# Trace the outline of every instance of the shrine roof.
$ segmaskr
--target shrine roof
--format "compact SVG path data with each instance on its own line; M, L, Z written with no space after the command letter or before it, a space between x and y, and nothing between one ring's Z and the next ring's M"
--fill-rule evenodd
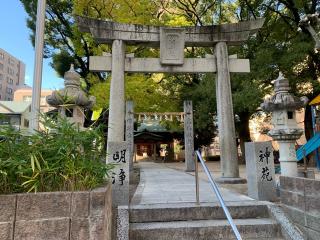
M26 111L31 104L31 102L13 101L0 101L0 113L9 114L21 114Z
M150 142L169 142L173 140L174 139L179 139L183 138L183 133L175 132L171 132L167 131L159 132L141 131L136 131L134 134L134 139L135 143Z

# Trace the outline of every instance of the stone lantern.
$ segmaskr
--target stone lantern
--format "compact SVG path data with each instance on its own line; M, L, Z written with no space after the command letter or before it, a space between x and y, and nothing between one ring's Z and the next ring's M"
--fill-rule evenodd
M83 127L85 118L84 109L88 109L92 108L95 102L95 97L91 96L88 97L80 88L80 75L75 71L72 63L70 70L64 74L64 83L65 87L61 90L55 91L51 95L46 98L47 103L52 106L58 108L59 116L67 118L70 122L74 123L80 127Z
M298 176L297 167L297 162L295 146L295 141L300 138L304 130L298 127L296 120L296 110L303 108L307 104L308 100L306 97L297 97L289 93L290 88L289 86L289 82L280 71L279 76L275 81L274 86L275 94L269 98L264 101L261 105L261 107L264 111L272 113L272 123L274 127L273 129L269 131L268 135L272 137L274 141L278 141L280 158L281 174L287 176Z

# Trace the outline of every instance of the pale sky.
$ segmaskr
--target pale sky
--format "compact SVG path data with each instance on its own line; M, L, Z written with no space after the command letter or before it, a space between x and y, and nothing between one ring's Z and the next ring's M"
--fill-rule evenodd
M26 25L26 21L27 15L24 10L23 6L19 0L0 0L1 9L0 20L0 47L26 64L26 68L25 83L31 86L33 81L34 61L34 49L29 39L30 31ZM59 78L53 69L49 65L50 59L45 59L43 65L42 89L53 89L51 90L59 89L63 87L63 79Z

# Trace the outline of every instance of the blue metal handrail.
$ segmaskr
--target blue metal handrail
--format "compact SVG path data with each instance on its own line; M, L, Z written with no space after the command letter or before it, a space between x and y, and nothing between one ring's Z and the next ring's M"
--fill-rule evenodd
M242 240L241 236L235 224L227 207L226 206L221 194L217 186L217 185L213 179L212 176L205 163L201 156L200 152L198 150L196 151L195 151L198 158L209 180L211 186L218 199L223 210L231 227L233 231L235 236L236 236L237 240ZM196 176L198 176L197 170L199 169L196 166ZM198 202L199 200L199 196L197 196L197 200ZM199 190L197 188L197 195L198 195ZM197 165L197 160L196 163ZM198 182L197 185L198 187Z

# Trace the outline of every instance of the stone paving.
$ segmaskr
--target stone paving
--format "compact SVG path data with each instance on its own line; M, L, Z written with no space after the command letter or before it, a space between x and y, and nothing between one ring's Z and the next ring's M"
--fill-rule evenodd
M165 164L149 162L140 162L136 163L140 168L140 182L134 195L131 201L133 205L145 204L168 203L196 202L195 191L195 177L185 172L170 168ZM200 202L214 202L218 201L208 182L200 179ZM233 201L243 201L254 200L246 196L229 190L225 188L220 188L220 191L223 197L226 202Z
M230 190L237 192L241 194L246 195L248 194L247 184L219 184L219 186L223 187ZM221 177L220 162L218 161L207 161L206 164L210 171L213 177L213 178L217 178ZM174 169L181 171L184 171L185 165L184 167L184 162L168 162L170 163L165 163L165 166ZM240 177L246 179L246 166L242 164L240 165L239 166L239 171ZM199 178L205 181L208 181L207 177L199 163ZM315 174L315 179L320 180L320 171L315 168L307 168L309 169L313 169ZM280 174L275 174L276 181L278 184ZM193 174L195 173L191 172L188 174L195 175Z
M219 178L221 175L220 165L220 161L207 161L206 164L210 171L214 177L215 178ZM185 167L184 162L169 162L164 164L170 168L176 169L181 171L185 171L184 170ZM246 178L246 166L242 164L240 165L239 166L239 173L241 178ZM315 179L316 179L320 180L320 172L316 168L312 168L308 167L308 169L313 169L315 173ZM200 176L202 177L206 177L199 163L199 168ZM281 174L276 174L276 178L278 179L280 175ZM299 166L299 168L302 168L302 166Z
M159 167L163 168L165 167L184 173L184 174L192 176L193 180L192 184L194 184L194 176L194 172L190 172L186 173L185 170L185 163L183 162L168 162L166 163L162 163L156 164L156 166L160 165ZM219 186L232 191L233 192L239 193L242 195L247 195L247 184L219 184ZM219 161L207 161L206 164L210 171L213 177L214 178L218 178L221 176L220 163ZM199 178L204 182L208 182L208 181L207 177L199 163ZM154 163L150 160L146 161L141 160L134 164L136 164L141 167L141 171L146 168L145 163L149 164L150 163ZM246 178L246 170L245 165L239 165L239 169L240 177L242 178ZM320 172L315 168L314 167L315 177L316 179L320 180ZM276 174L276 180L278 181L280 174ZM194 190L194 185L193 186L193 192ZM141 184L139 190L142 186ZM212 192L211 189L210 192Z

